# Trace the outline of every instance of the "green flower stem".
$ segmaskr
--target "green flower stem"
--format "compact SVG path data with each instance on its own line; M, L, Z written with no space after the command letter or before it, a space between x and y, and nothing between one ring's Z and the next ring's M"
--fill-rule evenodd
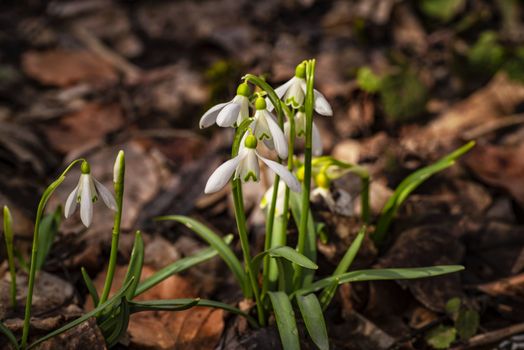
M12 307L16 309L16 290L17 292L16 283L16 275L14 257L13 239L12 218L9 208L6 206L4 206L3 217L4 231L4 235L6 246L8 261L8 265L11 279L10 288L10 292Z
M232 187L234 206L235 216L244 260L245 268L251 284L251 289L248 294L244 296L251 299L254 295L257 309L258 319L261 326L265 326L266 322L265 311L261 302L259 286L257 280L257 276L252 268L250 249L248 237L242 191L242 187L240 179L232 179ZM233 144L231 153L232 157L236 157L238 154L242 137L249 127L252 121L248 119L243 122L236 130L235 138Z
M111 288L115 272L118 254L118 246L120 233L122 213L124 189L125 160L123 151L120 151L115 162L114 185L117 207L117 212L115 213L114 222L112 233L112 238L109 263L105 281L102 293L100 297L98 305L104 303L108 298Z
M36 271L36 261L38 249L38 236L39 228L45 208L50 197L56 189L64 180L66 175L71 169L75 165L80 162L84 161L84 159L78 159L73 161L55 181L47 187L40 200L37 211L35 220L33 240L29 276L25 309L21 345L22 350L26 347L29 333L31 312L32 300Z
M305 101L306 127L304 159L304 178L302 192L302 200L301 204L302 208L302 213L299 225L299 234L298 238L297 251L302 254L304 253L307 231L308 218L310 202L310 196L312 165L312 134L313 112L314 98L313 91L315 64L315 60L308 60L306 67L306 92ZM297 289L301 285L302 279L302 267L297 265L295 270L294 285Z

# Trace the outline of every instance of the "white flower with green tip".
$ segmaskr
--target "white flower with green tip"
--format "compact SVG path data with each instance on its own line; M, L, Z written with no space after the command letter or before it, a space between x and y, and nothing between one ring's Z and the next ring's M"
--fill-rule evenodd
M306 92L306 63L301 63L296 67L295 76L275 90L276 95L288 105L298 110L304 103ZM322 93L321 93L315 89L313 90L314 96L314 110L319 114L325 116L332 116L333 112L329 103ZM269 111L271 111L274 107L268 99Z
M243 182L253 181L258 182L260 178L259 158L264 163L284 181L290 189L296 192L301 192L300 184L293 174L288 171L286 167L274 161L264 158L256 151L257 143L257 139L253 134L249 133L244 136L240 146L239 152L237 156L225 162L214 171L208 180L204 192L207 194L216 192L223 188L230 180L233 175L233 179L239 179Z
M275 149L278 155L282 160L288 157L288 148L285 136L278 124L275 117L267 110L266 100L262 97L258 97L255 102L256 111L253 118L253 123L250 125L252 130L257 139L263 141L271 149Z
M80 203L80 215L82 223L87 227L91 226L93 213L93 203L97 201L99 194L107 207L114 211L117 211L117 205L113 196L105 186L104 186L90 174L90 166L85 160L81 166L81 175L78 184L70 194L66 201L64 213L66 218L70 217L75 211L78 203Z
M285 191L286 187L282 180L279 180L279 185L278 187L275 208L275 216L279 216L283 215L284 209ZM267 208L271 202L273 194L274 188L273 184L265 193L262 199L260 204L260 208L263 209Z
M200 128L207 128L215 123L221 127L230 127L240 125L245 119L249 118L249 97L251 94L251 89L247 83L241 83L237 89L237 95L230 101L216 105L208 110L200 119Z

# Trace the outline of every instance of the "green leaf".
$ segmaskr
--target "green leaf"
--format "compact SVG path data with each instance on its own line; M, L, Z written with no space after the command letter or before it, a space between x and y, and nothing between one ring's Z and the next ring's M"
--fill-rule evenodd
M254 257L252 263L254 270L257 270L261 263L264 256L268 254L274 258L283 258L289 261L305 268L312 269L316 269L319 267L317 265L305 256L299 253L295 250L287 246L280 246L272 248L260 253Z
M140 280L143 265L144 255L144 246L142 237L140 231L137 231L135 235L135 239L127 271L124 280L123 285L127 284L129 281L133 281L125 295L125 296L129 301L134 297L136 289Z
M422 11L428 16L442 21L443 22L448 22L459 12L463 9L465 4L465 0L423 0L419 3Z
M174 274L179 273L189 268L215 257L218 253L216 249L211 247L202 250L191 256L186 257L176 261L169 265L161 269L154 274L143 281L139 284L135 292L135 297L143 293ZM234 236L230 234L225 237L224 240L225 244L230 244Z
M9 328L7 328L4 324L0 322L0 333L4 334L8 340L11 345L17 350L19 349L19 346L16 338Z
M358 69L356 78L357 84L361 89L365 91L370 93L374 93L379 91L381 86L382 80L380 76L374 74L372 70L368 67L362 67Z
M229 246L225 244L221 237L219 236L207 227L194 219L185 216L175 215L170 215L156 218L157 221L176 221L183 224L194 232L207 242L210 246L214 248L225 262L233 273L240 285L244 294L246 294L249 289L249 281L242 265Z
M162 300L138 301L129 301L131 309L131 313L134 313L144 311L168 311L179 310L180 307L184 307L189 305L193 306L197 306L217 308L221 309L246 318L251 325L255 328L258 327L255 319L254 319L246 313L230 305L220 302L204 299L166 299Z
M475 141L470 141L461 147L440 159L436 162L430 165L418 170L411 174L402 181L395 190L393 194L388 200L383 208L374 233L372 237L376 244L382 244L391 222L401 205L418 186L435 174L453 165L457 159L470 150L475 145Z
M300 350L300 345L294 312L288 296L283 292L268 292L273 308L282 344L284 350Z
M118 309L118 314L114 320L115 324L113 331L109 335L105 337L108 348L111 348L117 344L122 336L124 335L128 328L130 312L129 308L129 304L126 298L124 296L121 300L120 306Z
M459 315L456 321L455 326L459 335L462 340L466 341L470 338L476 334L479 326L479 315L477 311L473 310L462 310Z
M500 68L504 61L505 55L505 48L499 43L498 34L493 31L484 31L479 37L477 41L469 51L467 55L468 61L472 70L476 73L491 74L495 73Z
M317 237L315 224L312 212L308 208L308 218L306 232L306 236L304 250L304 255L312 261L316 263L317 257ZM301 195L295 192L290 192L290 206L293 217L296 223L300 223L301 221L302 212ZM302 285L308 285L313 282L314 275L314 271L310 270L305 270L302 275Z
M456 297L447 301L445 308L446 313L454 320L456 320L460 310L461 306L461 299L457 297Z
M456 328L452 327L440 325L432 330L426 335L426 342L431 346L436 349L448 349L453 342L455 341L456 337Z
M318 291L319 290L328 287L335 282L339 284L364 281L385 280L398 280L413 279L433 277L456 272L464 270L464 267L459 265L443 265L441 266L411 268L398 268L376 269L360 270L349 272L336 276L331 276L317 281L305 288L303 288L294 292L295 295L302 295Z
M314 343L322 350L329 350L329 341L325 322L322 309L320 303L315 294L309 294L305 296L297 296L297 303L307 330Z
M62 209L59 205L56 210L51 214L45 215L43 219L41 220L39 228L38 243L38 249L36 259L36 266L37 270L41 269L50 250L60 226Z
M85 284L92 299L93 303L93 305L98 305L99 303L99 296L97 291L92 281L84 267L82 267L81 270L82 276L84 280Z
M338 276L344 273L348 270L355 258L358 252L365 237L366 230L366 226L362 226L354 240L346 252L344 256L341 260L339 264L331 276ZM337 284L331 284L323 290L322 295L321 293L320 301L324 310L328 307L335 293L338 286Z
M387 116L391 121L400 123L412 121L416 117L423 113L429 96L427 88L413 69L406 68L397 73L391 74L383 78L380 90L380 97L385 112Z
M95 308L89 312L65 325L41 338L31 344L28 349L32 348L41 343L78 325L84 322L90 318L95 316L107 308L111 307L115 304L119 304L123 295L127 292L133 282L133 279L131 279L112 297L108 300Z

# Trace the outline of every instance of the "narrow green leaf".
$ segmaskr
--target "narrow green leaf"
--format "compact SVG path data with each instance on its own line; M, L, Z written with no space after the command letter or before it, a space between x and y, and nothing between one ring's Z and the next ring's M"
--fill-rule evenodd
M287 246L278 246L265 251L260 253L252 259L252 263L254 270L257 270L265 255L268 255L274 258L283 258L302 267L315 270L319 267L313 262L305 256L299 253L295 250Z
M268 292L273 308L283 348L286 350L300 350L300 345L294 311L287 295L283 292Z
M90 318L95 316L106 308L110 307L116 303L120 303L120 298L127 292L133 282L133 278L130 279L115 295L105 302L100 305L89 312L76 319L54 331L39 339L31 344L28 348L29 349L33 348L37 345L41 343L78 325L84 322Z
M135 301L129 301L131 313L146 311L170 311L177 310L181 307L185 307L191 304L191 306L197 306L218 308L246 318L251 325L255 328L258 328L256 320L244 312L230 305L220 302L204 299L167 299L163 300Z
M82 267L81 270L82 275L86 286L91 297L93 301L93 305L98 305L99 303L99 296L97 291L92 281L84 267Z
M19 346L16 338L9 328L7 328L4 324L0 322L0 333L4 334L8 340L11 345L17 350L19 349Z
M295 295L302 295L318 291L329 286L335 281L339 284L354 282L380 280L396 280L415 279L433 277L456 272L464 270L464 267L459 265L442 265L440 266L423 267L413 268L397 268L377 269L359 270L346 273L337 276L333 276L322 279L315 282L311 285L307 287L294 292Z
M314 343L322 350L329 350L329 341L325 322L322 309L319 301L316 295L312 293L304 296L297 296L297 303L298 305L307 330Z
M304 255L312 261L316 263L317 257L317 237L315 224L312 212L308 208L308 219L306 229L306 233L304 249ZM290 192L290 206L293 217L296 223L300 223L302 214L302 200L300 194L295 192ZM314 271L310 270L307 270L302 273L302 285L306 286L312 283L314 276Z
M354 240L346 252L344 256L341 260L339 264L331 276L336 276L340 275L344 273L348 270L355 258L360 248L365 236L366 230L366 226L362 226ZM338 284L331 284L323 290L322 295L321 293L320 301L324 310L328 307L336 291Z
M113 331L109 336L105 337L108 348L111 348L117 344L126 331L129 323L130 309L129 303L124 296L121 300L119 310L118 308L119 313L116 320L116 326Z
M212 247L215 249L231 270L242 288L244 294L246 294L249 289L249 281L242 265L229 246L225 244L221 237L219 236L207 227L194 219L185 216L175 215L170 215L156 218L155 221L176 221L183 224L194 232L207 242Z
M186 257L176 261L169 265L161 269L154 274L143 281L139 284L135 292L135 297L141 294L173 275L215 257L218 253L216 249L211 247L202 250L191 256ZM229 245L233 238L233 235L229 234L224 239L224 243Z
M391 222L401 205L417 187L433 175L453 165L458 158L470 150L475 145L475 141L471 141L432 164L416 171L404 179L399 185L386 203L382 211L374 233L372 237L376 244L381 244L384 240Z
M127 284L127 282L132 280L133 282L128 290L125 295L128 300L130 300L134 297L136 289L140 280L143 265L144 255L144 246L142 237L140 231L137 231L135 235L135 239L127 271L124 280L123 284Z
M38 249L36 259L36 266L37 270L40 270L44 264L47 256L51 248L55 238L58 232L61 220L61 215L62 209L59 205L56 210L52 213L44 216L40 223L39 229L38 242Z

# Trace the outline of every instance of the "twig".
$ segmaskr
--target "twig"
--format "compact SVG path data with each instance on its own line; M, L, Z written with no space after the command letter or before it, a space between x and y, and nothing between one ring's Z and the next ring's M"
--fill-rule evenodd
M470 130L464 132L462 135L465 139L470 140L478 138L486 134L490 133L499 129L507 127L524 123L524 114L518 114L492 120Z
M469 341L465 344L452 348L452 350L462 350L475 348L481 346L488 345L493 343L498 342L510 336L515 334L524 332L524 323L519 323L508 327L493 331L477 335L469 339Z

